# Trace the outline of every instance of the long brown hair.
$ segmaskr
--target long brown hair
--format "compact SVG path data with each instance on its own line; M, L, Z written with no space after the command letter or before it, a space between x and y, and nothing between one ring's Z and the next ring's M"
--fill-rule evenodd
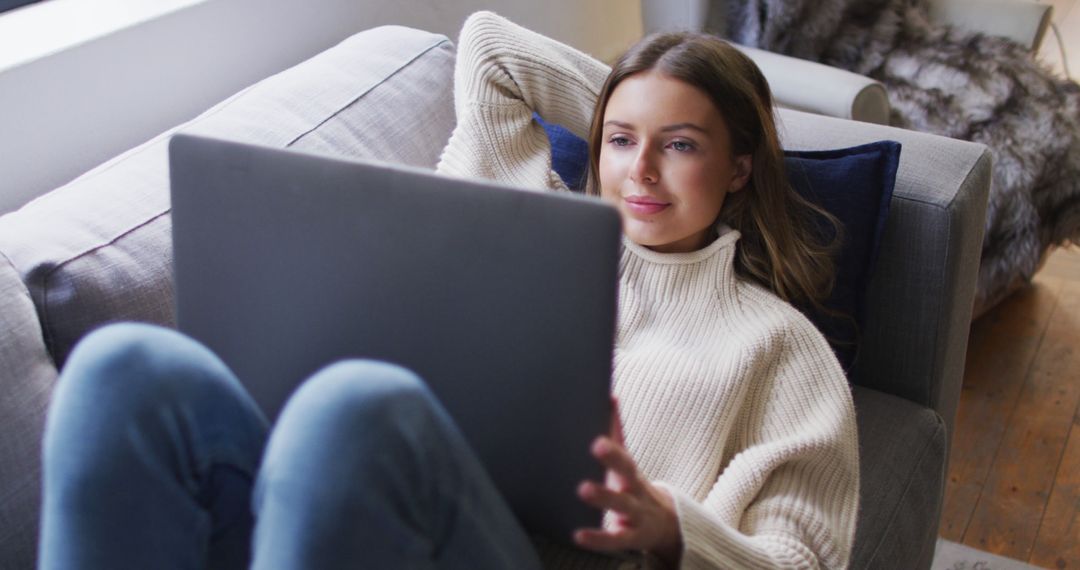
M707 94L721 114L729 130L734 156L752 155L751 177L743 190L727 195L718 219L743 234L736 249L735 268L740 276L760 283L788 302L811 305L819 310L832 287L835 267L830 255L840 238L841 228L833 216L803 198L792 189L785 175L783 157L776 129L772 96L767 81L753 61L723 39L703 34L682 32L655 34L647 37L632 47L617 60L602 89L595 108L589 136L589 173L587 192L599 196L599 160L605 111L612 93L621 82L632 75L653 70L696 87Z

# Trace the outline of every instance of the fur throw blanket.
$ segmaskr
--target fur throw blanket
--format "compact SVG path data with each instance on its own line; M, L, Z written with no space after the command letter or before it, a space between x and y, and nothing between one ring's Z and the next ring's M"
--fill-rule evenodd
M993 168L976 302L976 315L997 302L1018 286L1030 281L1050 246L1080 242L1080 87L1074 82L1056 78L1023 47L1003 38L985 36L929 22L927 0L725 0L709 13L710 30L743 44L843 68L881 81L886 87L893 107L891 125L986 144L993 154Z

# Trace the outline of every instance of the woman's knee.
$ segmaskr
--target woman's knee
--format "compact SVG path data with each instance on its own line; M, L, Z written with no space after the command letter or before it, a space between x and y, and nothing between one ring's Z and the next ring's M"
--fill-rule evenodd
M225 365L207 349L195 341L175 331L147 324L125 323L105 326L87 335L76 347L63 368L49 411L46 433L46 446L55 452L66 447L65 443L75 441L79 445L92 447L96 441L108 447L111 435L122 435L136 422L151 422L160 417L158 411L181 404L207 400L226 400L229 393L239 390L238 384ZM94 438L85 438L86 433L93 433Z
M425 471L422 466L443 439L441 411L432 394L417 375L401 367L374 361L352 360L327 366L308 379L289 400L271 434L257 484L256 505L262 505L265 496L302 498L305 508L322 508L330 504L349 504L365 499L350 494L350 489L381 489L388 495L395 488L416 488Z
M122 408L131 404L130 400L155 399L161 397L182 397L185 391L205 389L208 384L233 381L228 368L209 350L189 337L170 329L142 323L121 323L104 326L90 333L77 345L63 368L58 387L58 403L63 403L64 395L93 400L99 407L116 406Z
M414 373L400 366L372 360L347 360L330 365L322 369L305 382L288 403L280 421L283 428L319 429L324 432L313 436L323 441L335 437L346 437L355 443L358 435L363 434L362 440L383 439L374 436L383 433L417 429L419 425L427 425L438 408L437 401L423 381ZM310 421L310 418L318 418L317 422Z

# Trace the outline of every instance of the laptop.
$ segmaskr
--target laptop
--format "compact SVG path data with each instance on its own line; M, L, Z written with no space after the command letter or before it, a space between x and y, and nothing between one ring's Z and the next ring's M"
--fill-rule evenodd
M169 144L177 322L180 330L207 345L231 368L272 422L290 395L305 378L330 363L347 358L373 358L402 365L423 377L463 433L525 529L566 543L575 528L599 526L602 514L579 501L574 489L583 479L602 480L603 470L589 454L589 442L608 430L621 223L615 210L593 198L519 190L400 166L340 159L179 134Z

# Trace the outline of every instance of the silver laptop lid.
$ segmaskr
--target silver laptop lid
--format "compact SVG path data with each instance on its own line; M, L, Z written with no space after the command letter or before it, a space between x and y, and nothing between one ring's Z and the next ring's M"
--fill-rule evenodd
M174 262L178 328L207 345L229 365L272 421L300 381L328 363L350 357L373 358L403 365L423 377L455 420L526 529L566 541L574 528L599 525L600 513L577 500L575 487L584 478L600 479L603 471L587 451L590 440L608 429L620 227L617 211L595 199L509 189L481 182L449 178L416 169L343 160L178 134L170 142Z

